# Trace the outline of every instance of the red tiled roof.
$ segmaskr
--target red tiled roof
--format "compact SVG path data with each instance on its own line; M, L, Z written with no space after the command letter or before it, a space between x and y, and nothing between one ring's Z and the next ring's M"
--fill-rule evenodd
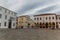
M60 15L56 15L56 16L60 16Z
M17 16L20 17L29 17L29 15L24 15L22 16Z
M50 15L57 15L54 13L48 13L44 14L34 15L35 16L39 16Z

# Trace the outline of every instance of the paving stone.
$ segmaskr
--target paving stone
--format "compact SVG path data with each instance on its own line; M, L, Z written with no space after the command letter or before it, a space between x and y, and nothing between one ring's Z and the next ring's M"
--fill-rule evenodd
M56 30L46 29L0 29L0 40L60 40L60 30Z

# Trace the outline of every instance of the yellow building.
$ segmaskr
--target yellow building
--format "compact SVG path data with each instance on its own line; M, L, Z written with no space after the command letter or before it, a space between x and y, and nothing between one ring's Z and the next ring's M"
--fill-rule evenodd
M17 28L31 28L32 27L33 28L34 27L34 23L30 18L30 16L26 15L22 16L19 16L17 19Z

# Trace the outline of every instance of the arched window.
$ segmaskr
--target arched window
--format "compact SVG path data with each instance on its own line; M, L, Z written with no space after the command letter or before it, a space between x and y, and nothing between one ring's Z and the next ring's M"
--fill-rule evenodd
M33 19L36 20L36 18Z
M40 19L41 21L41 18Z
M48 18L51 19L51 17Z
M36 19L39 20L39 18Z
M54 19L54 17L51 18Z
M46 19L47 21L47 16Z

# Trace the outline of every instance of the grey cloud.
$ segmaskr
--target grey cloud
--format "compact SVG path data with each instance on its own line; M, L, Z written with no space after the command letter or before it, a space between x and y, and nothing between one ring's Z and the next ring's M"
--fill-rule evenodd
M29 11L39 7L43 7L43 5L46 5L47 6L47 4L52 4L52 3L59 2L60 0L23 0L24 5L23 6L20 6L20 8L18 8L17 6L15 6L15 3L16 3L16 5L21 4L22 2L20 2L20 0L13 0L13 1L12 0L0 0L0 5L3 5L4 7L6 7L6 8L10 8L11 10L15 9L14 11L16 10L17 13L18 13L18 16L20 14L20 15L26 13L27 11ZM42 12L48 12L48 11L51 11L58 8L56 7L58 5L50 7L41 10L42 10L38 11L39 13L42 13ZM10 7L12 7L11 9ZM59 10L58 13L59 13ZM16 2L17 1L17 2ZM15 7L14 7L15 6ZM60 7L59 7L60 8Z
M21 9L17 10L18 12L23 13L27 11L31 10L39 6L42 6L44 4L42 3L43 4L37 3L33 4L28 4L22 7Z
M54 3L56 1L52 0L46 0L38 1L40 0L36 1L38 0L34 1L35 0L31 1L27 1L27 4L25 5L21 8L16 11L20 14L23 14L28 11L31 10L32 10L38 7L38 6L41 7L44 5L51 4L49 3ZM50 8L45 11L49 11L49 9L52 10ZM45 8L44 10L41 10L41 12L44 12ZM52 8L53 8L53 7L52 6Z

